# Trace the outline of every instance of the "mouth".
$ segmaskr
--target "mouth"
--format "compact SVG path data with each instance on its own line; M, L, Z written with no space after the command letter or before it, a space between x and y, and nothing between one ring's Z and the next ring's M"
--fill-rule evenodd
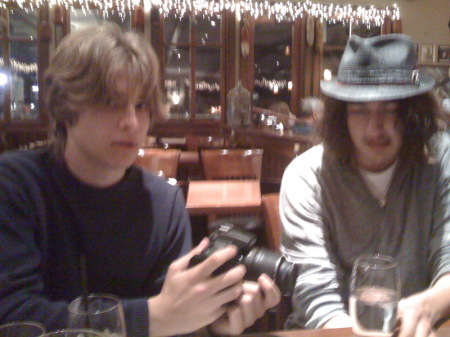
M373 148L380 149L388 147L390 143L390 141L388 138L382 137L384 138L372 139L366 140L366 142L365 142L368 147Z
M114 141L113 144L114 147L117 147L129 149L137 149L138 147L138 143L133 141L119 140L121 141Z

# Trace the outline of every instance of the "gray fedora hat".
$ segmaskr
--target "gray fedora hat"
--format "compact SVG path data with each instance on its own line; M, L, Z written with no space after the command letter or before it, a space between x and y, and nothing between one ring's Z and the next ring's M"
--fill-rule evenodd
M421 94L430 91L434 86L435 80L428 76L420 75L417 67L415 46L409 36L402 34L389 34L368 38L363 38L353 35L349 38L340 63L337 77L329 81L321 80L321 89L324 94L342 101L357 102L379 101L401 99Z

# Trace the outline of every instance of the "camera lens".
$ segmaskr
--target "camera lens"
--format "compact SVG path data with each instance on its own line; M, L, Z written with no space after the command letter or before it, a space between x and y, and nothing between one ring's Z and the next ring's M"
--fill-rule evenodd
M260 247L256 247L249 252L244 258L242 262L247 267L247 272L245 279L256 281L263 272L272 278L280 289L283 295L290 296L292 295L297 276L297 267L296 265L285 260L285 258L280 254Z

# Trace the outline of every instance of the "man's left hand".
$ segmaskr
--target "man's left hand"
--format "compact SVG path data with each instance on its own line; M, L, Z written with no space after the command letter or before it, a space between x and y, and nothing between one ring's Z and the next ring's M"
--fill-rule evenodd
M438 280L434 286L422 292L414 294L409 297L403 299L399 302L398 309L398 317L400 321L400 329L398 337L430 337L434 336L433 329L435 325L441 318L446 317L450 311L450 274L446 274Z
M243 284L243 292L240 298L227 309L225 314L211 324L211 329L213 333L218 334L233 335L240 334L246 328L254 324L255 321L263 316L266 310L275 306L281 301L281 295L280 291L271 278L264 274L259 277L258 282L245 281Z

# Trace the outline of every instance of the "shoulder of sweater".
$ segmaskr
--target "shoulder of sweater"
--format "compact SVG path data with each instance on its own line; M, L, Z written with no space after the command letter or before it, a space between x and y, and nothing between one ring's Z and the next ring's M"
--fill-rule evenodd
M49 150L47 149L38 149L36 150L25 150L9 151L5 152L0 155L0 169L5 175L7 170L17 172L15 173L21 172L24 174L35 174L43 168L49 165L45 161L44 157L48 158Z
M295 158L292 161L287 168L296 170L301 169L310 169L314 170L321 167L323 155L324 150L322 144L318 144L305 151Z
M450 134L443 132L439 132L433 136L430 141L431 146L431 150L429 163L433 164L437 162L450 163Z

